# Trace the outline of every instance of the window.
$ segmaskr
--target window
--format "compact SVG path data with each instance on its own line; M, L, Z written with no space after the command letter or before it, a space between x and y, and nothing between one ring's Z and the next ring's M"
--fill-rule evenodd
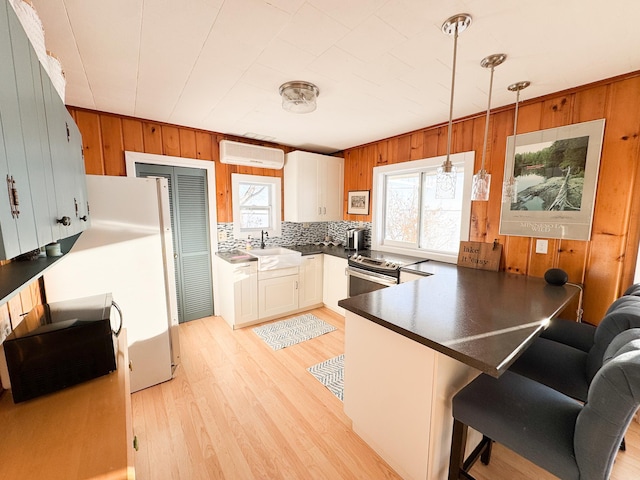
M250 235L254 238L259 238L261 231L265 231L274 236L279 236L281 231L281 179L277 177L272 177L237 174L232 174L232 190L234 233L235 238L246 238Z
M454 199L443 200L435 197L436 170L442 163L443 157L420 160L374 168L373 247L392 252L418 255L444 261L455 262L457 258L460 240L468 240L469 230L471 181L473 173L474 151L450 156L457 170L456 195Z

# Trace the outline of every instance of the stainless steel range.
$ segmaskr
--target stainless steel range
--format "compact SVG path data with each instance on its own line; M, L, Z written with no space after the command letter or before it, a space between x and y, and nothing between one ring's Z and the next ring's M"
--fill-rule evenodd
M376 251L369 251L365 252L356 253L348 258L348 265L346 272L348 279L348 297L370 292L398 284L400 280L400 269L404 266L423 261L423 259L408 256Z

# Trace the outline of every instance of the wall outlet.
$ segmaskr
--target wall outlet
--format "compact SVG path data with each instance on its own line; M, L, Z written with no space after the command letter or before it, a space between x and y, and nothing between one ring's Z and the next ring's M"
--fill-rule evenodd
M310 223L308 222L303 222L302 227L304 228L308 228L310 227Z
M548 240L537 239L536 242L536 253L539 254L547 254L548 252Z
M225 231L219 231L218 234L218 240L219 242L223 242L227 240L227 232Z

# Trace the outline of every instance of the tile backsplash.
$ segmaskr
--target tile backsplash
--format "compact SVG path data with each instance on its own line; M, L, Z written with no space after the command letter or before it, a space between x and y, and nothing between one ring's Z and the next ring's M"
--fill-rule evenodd
M326 236L330 236L333 241L337 241L344 243L347 228L362 227L366 228L365 237L365 244L371 245L371 222L357 222L339 221L337 222L300 223L288 222L282 222L282 227L281 236L277 237L270 237L265 243L269 246L278 246L301 245L318 243L324 241ZM217 223L218 238L220 238L220 233L226 234L226 241L218 241L218 247L219 251L226 251L246 247L246 239L235 239L233 233L233 222ZM251 243L253 248L260 248L260 238L252 238Z

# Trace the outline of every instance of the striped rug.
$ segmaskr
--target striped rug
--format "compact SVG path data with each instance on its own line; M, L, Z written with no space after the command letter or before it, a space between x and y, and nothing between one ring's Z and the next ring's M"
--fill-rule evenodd
M292 318L276 322L253 328L253 331L274 350L278 350L316 337L335 330L337 328L310 314L306 314Z
M338 356L325 361L308 368L307 370L319 381L327 388L338 398L343 402L343 388L344 366L344 354Z

